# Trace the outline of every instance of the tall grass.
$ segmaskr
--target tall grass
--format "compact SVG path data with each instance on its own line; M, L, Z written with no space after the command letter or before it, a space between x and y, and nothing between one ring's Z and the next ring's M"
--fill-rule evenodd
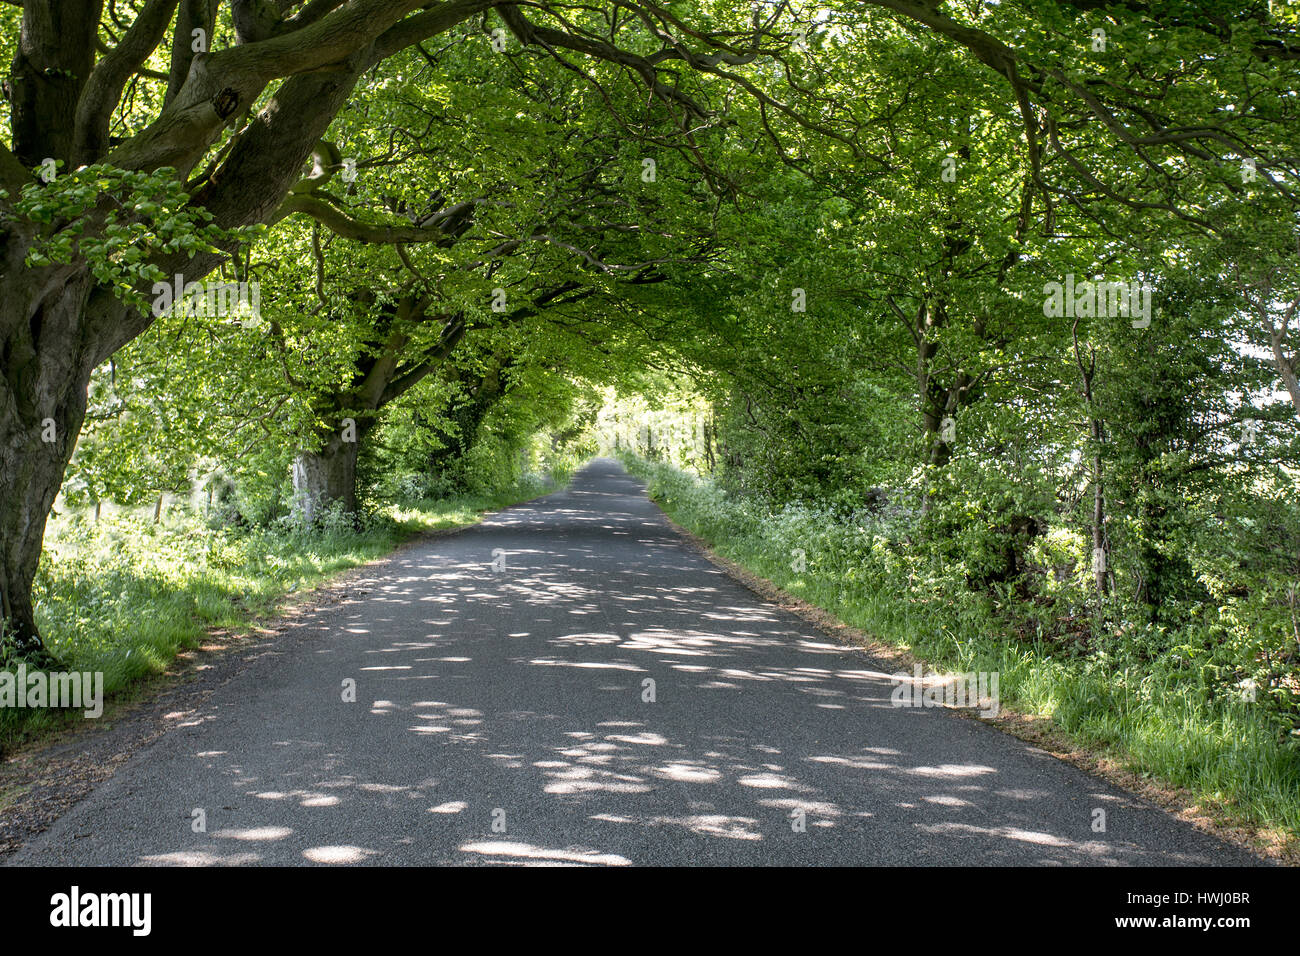
M1014 636L977 595L963 594L953 577L933 572L910 551L898 517L846 518L810 506L789 506L773 513L753 502L731 496L712 483L663 464L627 456L628 468L648 481L650 494L674 520L707 541L721 554L853 626L917 655L938 670L998 672L1001 703L1005 708L1044 717L1087 747L1114 756L1135 772L1191 792L1198 802L1229 820L1260 826L1285 842L1300 838L1300 740L1257 707L1233 696L1173 655L1134 665L1104 654L1065 654L1058 648ZM799 571L796 549L804 552L804 569Z
M149 675L160 674L181 650L197 646L211 628L239 628L273 611L278 601L293 592L309 589L339 572L377 559L414 535L465 527L479 521L482 513L542 495L555 487L538 476L528 475L516 485L493 492L390 505L357 528L338 517L305 529L286 518L263 528L209 526L202 516L182 507L169 511L155 524L151 509L105 513L96 522L92 512L65 512L50 522L34 589L37 621L47 647L64 671L103 672L105 698L124 692ZM76 717L80 711L0 707L0 752Z

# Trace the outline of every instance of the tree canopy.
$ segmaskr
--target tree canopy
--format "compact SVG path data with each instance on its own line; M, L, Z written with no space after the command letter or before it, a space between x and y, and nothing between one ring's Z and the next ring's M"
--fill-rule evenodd
M4 654L44 654L32 593L46 522L60 493L69 508L194 494L217 520L259 525L291 513L307 526L333 508L355 518L383 496L492 484L541 447L589 449L610 389L643 412L686 389L691 414L618 434L646 455L670 454L771 505L817 501L845 515L873 509L908 516L910 539L972 591L1112 626L1205 627L1207 609L1240 602L1244 630L1266 631L1273 677L1292 667L1300 642L1277 638L1277 622L1296 626L1297 305L1300 301L1300 7L1278 2L788 2L782 0L586 3L394 0L9 0L0 6L0 55L11 61L0 150L0 590Z

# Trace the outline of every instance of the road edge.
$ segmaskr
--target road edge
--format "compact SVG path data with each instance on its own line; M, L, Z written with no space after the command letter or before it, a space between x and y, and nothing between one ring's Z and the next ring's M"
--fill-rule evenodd
M384 554L362 564L340 570L311 587L282 595L267 612L234 627L210 627L202 644L179 651L159 674L144 678L106 703L101 720L57 727L5 755L0 762L0 867L5 867L9 859L110 778L136 754L193 716L213 691L265 653L274 652L278 640L316 610L343 601L365 573L415 547L477 527L485 519L565 491L569 484L498 508L478 512L476 521L455 527L415 531Z
M1279 844L1259 828L1215 820L1190 792L1141 775L1125 767L1113 754L1091 748L1064 732L1049 719L1020 713L1003 706L996 717L985 717L970 709L947 708L962 719L974 720L1030 744L1048 754L1149 803L1206 834L1246 851L1266 865L1300 866L1300 846ZM769 580L717 552L711 543L678 523L647 492L647 498L657 508L669 526L715 567L765 600L811 624L828 637L864 651L876 659L900 671L910 671L917 663L927 667L929 662L842 621L831 612L787 592Z

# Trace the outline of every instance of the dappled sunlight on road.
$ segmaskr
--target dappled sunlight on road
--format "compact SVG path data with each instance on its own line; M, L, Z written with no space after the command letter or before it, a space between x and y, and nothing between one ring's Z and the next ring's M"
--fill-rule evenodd
M143 827L137 863L178 865L483 863L525 865L908 863L953 864L1041 863L1058 865L1170 862L1175 855L1142 839L1154 811L1031 748L947 712L892 706L890 674L861 652L846 648L755 596L699 557L661 518L627 476L600 465L568 491L506 511L467 531L410 548L367 570L343 599L308 616L294 628L299 650L277 649L178 728L160 749L160 780L192 781L167 795L168 823ZM1114 822L1109 835L1090 830L1093 807L1107 807ZM192 807L206 807L208 831L195 833L188 824ZM355 680L356 703L344 702L339 686Z

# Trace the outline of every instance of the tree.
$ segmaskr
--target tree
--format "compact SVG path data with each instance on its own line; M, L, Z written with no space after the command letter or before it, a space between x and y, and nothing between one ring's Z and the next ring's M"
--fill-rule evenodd
M708 120L709 112L692 97L685 73L725 74L727 65L754 61L775 26L719 3L688 25L667 9L647 4L625 19L625 4L567 10L564 4L538 4L529 13L560 25L536 24L513 5L481 0L271 0L143 0L124 28L106 18L102 0L24 0L11 86L10 146L0 149L0 295L9 307L0 324L4 377L0 398L0 609L5 623L4 648L32 655L41 650L29 596L45 522L84 418L87 387L95 367L152 324L145 293L159 280L199 281L231 254L235 229L272 218L302 177L302 169L366 72L495 8L518 41L583 71L559 51L610 63L642 79L654 97L689 116ZM121 190L102 189L104 169L159 175L159 180L124 180ZM39 197L51 173L70 182L50 204ZM146 187L183 186L186 202ZM306 202L304 211L329 219L330 210Z

